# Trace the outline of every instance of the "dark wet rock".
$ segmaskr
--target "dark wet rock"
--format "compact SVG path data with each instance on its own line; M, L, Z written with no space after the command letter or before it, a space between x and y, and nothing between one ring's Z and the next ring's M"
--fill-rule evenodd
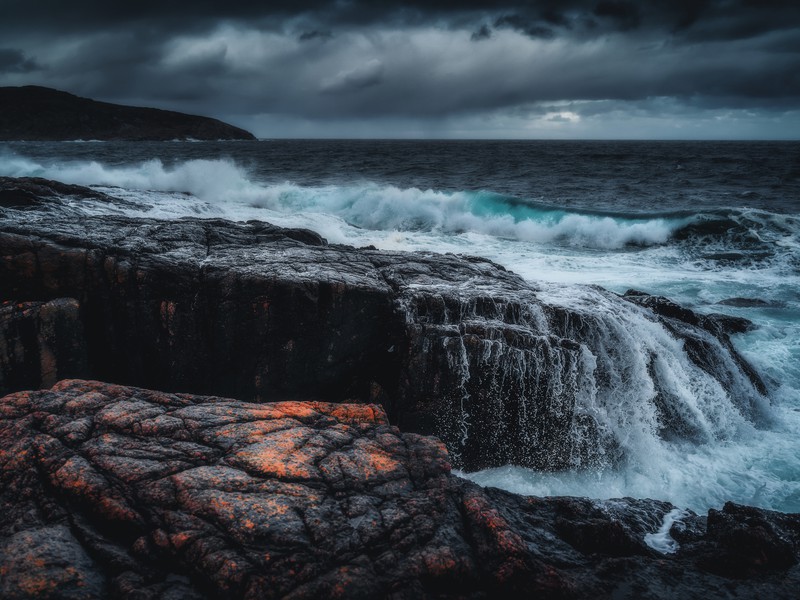
M729 335L739 333L744 333L755 330L757 327L751 320L741 317L712 313L712 314L703 315L710 327L718 327L721 333Z
M41 199L36 195L30 192L23 190L5 189L0 191L0 207L9 208L22 209L38 205Z
M70 297L48 301L15 303L7 301L0 303L0 389L34 389L51 386L62 378L88 376L86 340L78 302Z
M648 308L661 317L661 322L677 336L685 340L685 349L695 363L708 372L717 372L716 363L718 354L708 342L708 339L698 335L686 327L687 324L710 332L716 340L720 341L737 363L740 369L748 378L756 389L763 394L767 393L766 385L755 369L740 356L731 343L729 334L750 331L755 327L748 319L715 314L703 315L681 306L664 297L651 295L635 290L627 290L623 297L631 302ZM735 385L732 381L727 381L726 390Z
M701 567L715 573L732 578L745 578L783 571L797 564L800 547L800 524L795 517L775 512L761 510L728 502L721 511L711 509L708 514L706 538L714 542L714 551L703 552L698 562Z
M689 309L682 306L665 297L652 295L646 293L635 289L631 289L626 291L623 297L632 302L648 308L660 316L695 325L700 325L701 321L701 317Z
M677 554L661 555L645 544L645 535L657 531L672 506L658 501L625 499L600 502L577 498L533 498L482 488L452 475L446 449L437 439L399 432L377 405L312 402L250 403L222 398L165 393L88 381L63 381L49 391L15 393L0 400L0 598L72 598L464 598L794 598L800 582L797 560L800 517L729 504L705 518L690 515Z
M752 330L756 327L753 322L748 319L715 313L707 314L700 314L680 305L665 297L652 295L636 290L629 290L622 296L632 302L648 308L661 317L697 326L707 330L719 337L723 335L734 333L741 333Z
M175 139L220 140L254 140L254 136L246 131L214 119L158 109L123 106L79 97L65 92L38 86L0 87L0 140L27 140L31 141L66 140L171 140Z
M595 419L591 403L614 397L620 369L637 361L627 327L630 319L661 322L666 330L685 341L686 358L718 380L744 414L755 413L765 389L757 375L734 350L724 325L661 299L643 295L624 299L598 287L574 286L567 291L586 297L572 308L546 298L553 291L527 281L485 259L423 252L405 253L332 245L311 231L281 228L263 222L234 223L218 219L189 218L171 221L80 213L82 203L115 207L113 198L51 181L0 179L0 189L24 190L48 201L26 210L0 209L0 301L43 302L63 297L76 299L84 333L89 377L170 391L221 395L259 401L296 398L341 402L352 400L378 402L401 429L440 436L458 467L472 470L511 463L542 469L608 466L621 459L623 451L611 430ZM695 431L665 393L657 398L669 435L691 437ZM652 368L653 386L659 393L669 382ZM595 399L585 397L589 378L595 386Z
M27 197L42 200L55 200L72 197L84 199L88 198L109 202L120 203L119 199L86 187L37 177L13 177L1 176L0 181L0 191L11 194L18 193Z
M2 176L0 180L0 208L23 209L32 209L53 202L57 203L63 199L76 196L83 199L89 198L95 200L110 202L120 202L120 201L100 192L95 191L85 187L34 177L17 178Z
M716 303L720 305L744 308L763 307L767 307L771 306L771 303L761 299L755 298L734 297L722 300Z

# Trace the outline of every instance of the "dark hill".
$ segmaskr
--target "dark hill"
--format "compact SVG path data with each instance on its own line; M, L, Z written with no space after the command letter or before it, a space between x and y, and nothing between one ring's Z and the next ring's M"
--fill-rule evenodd
M53 89L36 86L0 87L0 140L17 140L48 141L84 139L109 140L166 140L190 138L200 140L255 140L252 134L244 130L210 118L157 109L125 106L91 100Z

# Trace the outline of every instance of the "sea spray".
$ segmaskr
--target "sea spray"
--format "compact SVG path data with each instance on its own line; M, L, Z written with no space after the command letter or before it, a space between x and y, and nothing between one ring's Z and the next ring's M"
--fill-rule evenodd
M283 213L306 211L336 215L351 225L376 231L434 231L448 234L472 231L495 237L540 243L561 243L582 247L616 249L632 244L645 246L664 243L673 232L686 224L686 218L638 218L634 216L570 213L559 209L530 206L516 199L493 193L476 191L446 192L363 183L359 185L314 187L300 186L289 182L267 185L256 182L246 169L230 160L191 160L168 167L156 158L137 165L108 166L96 161L46 165L20 157L12 157L0 162L0 174L14 176L43 176L68 183L160 192L188 193L225 213L226 206L236 214L243 209L261 209Z
M564 334L557 307L583 302L584 318L569 325L581 332L599 325L609 330L594 343L582 342L579 351L557 350L576 357L558 381L573 381L584 393L571 426L574 438L609 442L586 448L611 448L598 456L572 455L580 467L543 473L507 466L469 475L479 481L527 493L658 497L701 510L729 499L782 510L800 511L800 463L795 445L800 433L800 345L800 257L796 145L685 143L635 145L614 142L624 153L596 153L592 143L469 144L416 147L401 143L371 145L314 141L251 144L20 144L0 156L2 174L41 176L97 186L128 201L125 205L74 201L68 209L84 214L117 214L164 219L192 216L264 221L316 230L332 242L389 249L481 254L534 281L568 285L539 285L539 299L549 305L549 321L529 327L540 338L538 354L498 338L483 338L466 330L448 344L453 359L472 366L466 391L480 372L491 373L492 398L500 398L530 363L556 355L545 345ZM663 338L679 335L662 327L654 339L626 316L617 325L635 331L630 340L614 332L612 313L596 320L591 314L608 312L594 294L579 293L575 283L595 283L620 293L631 287L667 296L702 313L719 311L753 320L759 329L731 337L734 345L770 383L772 421L758 418L764 399L739 395L717 404L718 391L701 368L679 369L687 357L685 344ZM728 363L711 367L727 388L746 389L742 373ZM478 424L472 406L476 396L460 394L455 407L469 418L456 422L454 438L463 439L462 423ZM748 307L715 304L737 296L763 301ZM635 369L620 346L641 348L643 358ZM510 427L530 418L533 405L525 402ZM685 168L679 173L662 169L678 153ZM504 314L497 332L508 332L510 321L526 326ZM444 357L443 340L432 335L431 347ZM623 455L613 442L620 433L629 450ZM612 402L616 372L617 388L630 390ZM531 312L526 303L507 302L515 310ZM636 390L644 391L643 407L635 404ZM514 159L497 165L497 151ZM647 379L662 384L648 392ZM619 373L604 366L619 361ZM594 175L590 183L583 174L589 167ZM384 160L396 147L400 157ZM699 348L715 341L698 339ZM435 157L440 146L447 160Z
M664 322L640 307L606 291L590 287L540 286L527 292L516 290L512 299L498 289L489 297L462 289L444 289L438 283L428 289L418 285L409 290L403 308L412 334L408 361L414 374L406 394L425 403L443 399L437 433L448 443L459 466L485 467L508 463L549 471L567 468L609 470L631 461L659 461L668 453L670 444L704 444L728 440L761 424L769 413L769 404L731 353L711 332L683 323L682 339L675 337ZM714 359L692 355L683 346L700 340ZM434 389L422 389L416 382L437 381Z

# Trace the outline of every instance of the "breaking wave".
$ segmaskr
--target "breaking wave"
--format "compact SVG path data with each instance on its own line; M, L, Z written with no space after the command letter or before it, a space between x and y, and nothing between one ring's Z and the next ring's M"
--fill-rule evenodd
M361 182L348 185L308 187L288 182L264 182L251 175L246 168L228 159L190 160L167 166L158 158L133 165L113 166L94 161L78 161L47 165L19 156L4 156L0 163L3 175L43 177L81 185L108 186L130 190L187 193L219 209L247 207L285 213L321 213L336 216L350 225L369 230L423 232L450 234L469 232L526 242L608 250L659 245L671 242L688 242L707 245L722 244L727 248L743 246L749 249L759 245L779 243L797 245L800 222L796 217L746 209L721 210L704 213L672 212L643 214L569 210L486 191L437 191Z
M126 201L117 205L87 201L64 203L82 214L119 214L166 219L194 216L267 221L283 226L312 228L330 241L392 249L481 254L535 282L598 284L618 292L633 287L665 295L702 311L723 311L755 320L760 328L735 340L737 346L770 383L770 410L779 425L763 429L752 426L739 400L748 395L746 382L727 395L686 359L679 343L632 307L624 314L614 313L595 288L541 284L538 296L554 307L567 306L596 322L583 362L561 362L562 370L547 371L555 390L579 399L585 413L593 416L601 433L623 452L626 461L598 461L599 468L537 472L510 465L469 475L474 481L528 494L660 497L701 510L727 499L783 510L800 510L800 466L795 445L800 427L800 387L798 317L800 278L800 216L747 208L638 212L582 210L481 190L436 190L351 180L337 185L316 185L311 174L303 183L270 179L258 165L217 158L165 161L154 159L134 163L112 159L34 159L0 151L0 175L41 177L94 187ZM468 391L469 371L491 373L498 388L524 389L523 379L535 377L542 362L515 348L503 348L504 335L496 334L470 355L457 335L439 350L463 378L450 387ZM659 429L658 411L670 404L692 439ZM477 414L470 397L462 395L467 416ZM599 374L589 386L579 378L580 374ZM453 436L459 439L461 423L454 423ZM653 401L655 389L663 390L658 403ZM610 205L631 208L631 200ZM497 427L498 443L503 444L502 428Z

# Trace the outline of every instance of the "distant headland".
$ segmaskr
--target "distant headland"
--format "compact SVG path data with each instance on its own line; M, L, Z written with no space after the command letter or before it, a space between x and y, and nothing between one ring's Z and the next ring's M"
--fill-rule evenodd
M158 109L126 106L92 100L54 89L36 86L0 87L0 140L8 141L119 140L139 141L184 140L255 140L250 132L211 118Z

